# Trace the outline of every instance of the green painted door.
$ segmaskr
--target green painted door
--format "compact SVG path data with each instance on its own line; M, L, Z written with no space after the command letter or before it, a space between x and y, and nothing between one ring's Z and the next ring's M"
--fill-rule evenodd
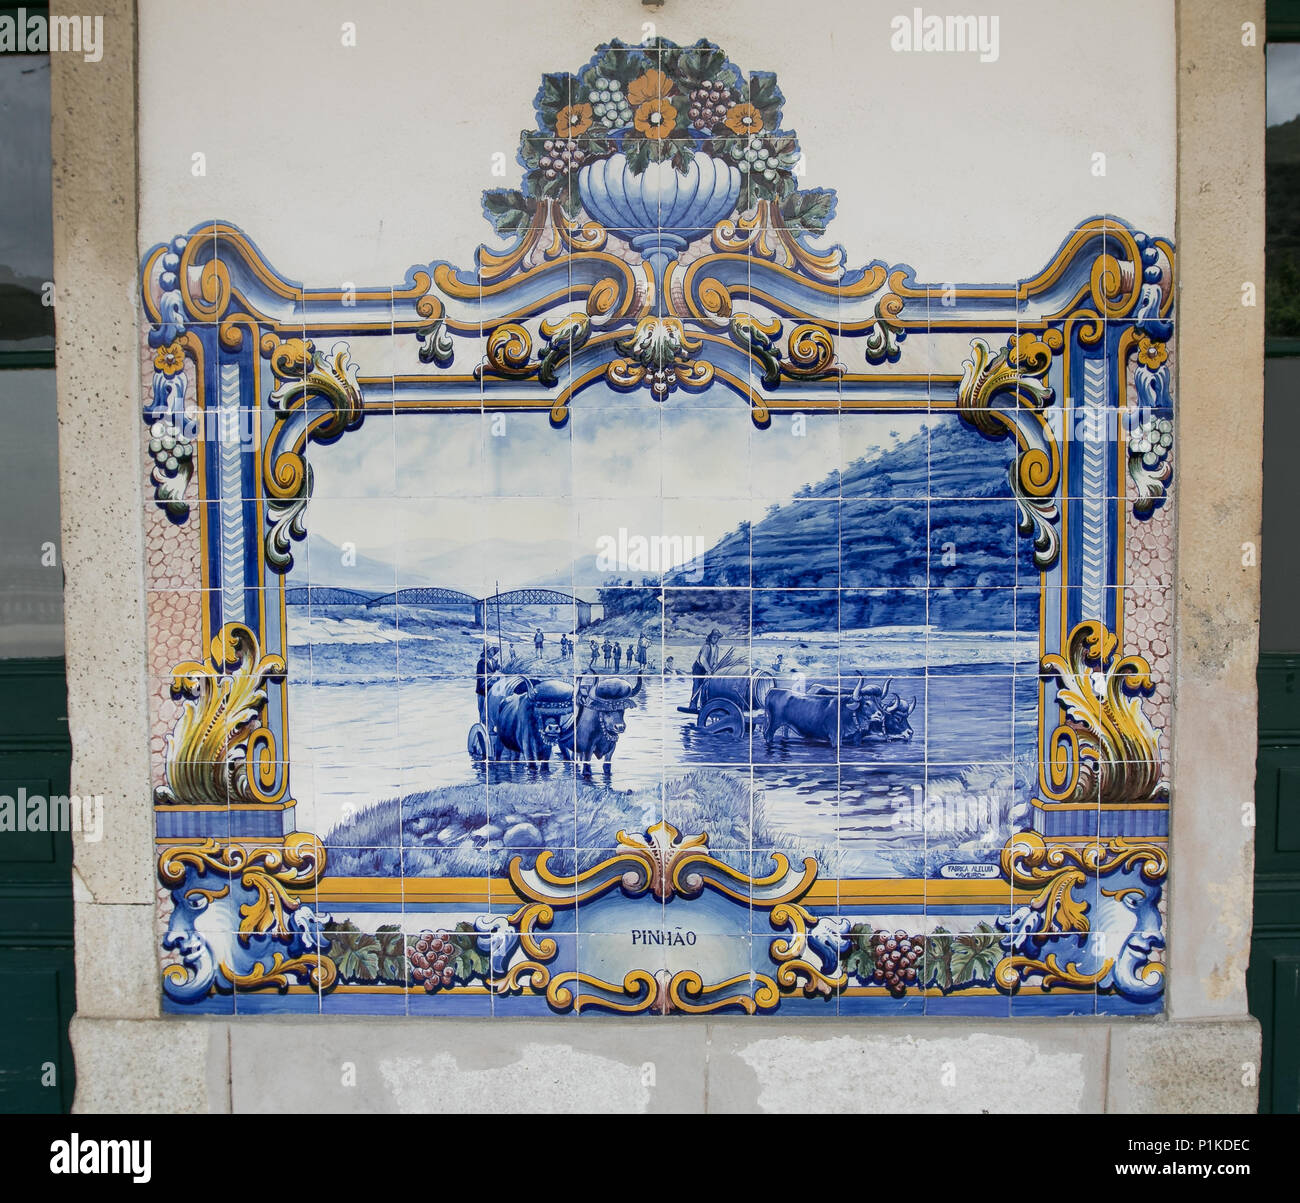
M1260 691L1260 736L1256 784L1256 843L1255 900L1248 988L1251 1012L1261 1021L1263 1035L1260 1100L1261 1112L1300 1113L1300 655L1263 654L1258 675Z
M66 717L66 690L63 660L0 659L0 808L7 808L9 822L0 809L0 1113L64 1112L71 1106L74 1078L67 1029L75 1004L73 968L73 914L71 880L71 837L68 831L22 830L34 815L48 816L47 799L68 795L70 759Z

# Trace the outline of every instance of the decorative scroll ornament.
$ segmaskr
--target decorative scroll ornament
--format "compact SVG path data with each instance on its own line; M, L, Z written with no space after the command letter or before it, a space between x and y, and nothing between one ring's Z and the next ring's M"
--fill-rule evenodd
M153 351L151 396L142 413L150 434L148 450L152 463L150 478L156 500L173 523L183 523L189 515L189 504L183 499L193 475L198 430L193 413L187 411L186 332L179 265L189 239L178 237L159 251L157 274L158 297L153 307L157 319L147 339Z
M1049 329L1042 337L1031 332L1010 336L1005 347L994 355L983 338L972 339L972 357L964 362L956 411L969 424L991 440L1013 434L1021 449L1009 471L1011 488L1018 505L1018 529L1022 535L1033 535L1034 561L1043 570L1051 567L1060 555L1059 509L1055 496L1060 474L1059 449L1040 413L1053 402L1053 390L1043 381L1051 366L1053 352L1062 346L1061 332ZM1007 405L1027 410L1038 418L1035 424L1018 422L1014 413L1007 413ZM1036 428L1042 437L1038 442L1031 442L1029 432Z
M901 353L900 342L905 336L905 330L898 321L904 306L903 299L893 292L887 294L878 301L874 309L875 320L870 329L865 342L865 355L868 362L875 364L898 361Z
M171 695L187 698L172 733L167 737L165 770L166 784L155 788L155 803L163 805L225 805L272 801L265 791L275 786L275 737L263 722L267 682L283 679L286 668L283 656L262 654L256 636L246 625L231 623L212 639L208 662L185 662L174 668Z
M815 917L800 901L816 878L816 862L809 857L797 873L782 854L773 854L774 872L761 878L742 873L711 856L706 834L684 837L673 825L661 821L641 835L619 833L616 855L573 877L557 876L548 870L549 852L540 853L535 868L526 871L517 857L510 866L511 885L528 901L510 916L493 918L480 925L479 948L492 954L488 986L499 994L526 990L543 993L554 1011L599 1009L623 1013L711 1012L734 1009L749 1013L776 1008L783 994L830 997L847 983L838 961L847 944L848 920ZM668 922L667 906L699 898L707 891L744 908L767 912L774 932L769 951L776 973L760 973L749 967L710 982L696 969L628 965L619 980L612 981L582 969L556 970L557 941L540 930L552 925L558 910L598 906L600 900L653 898L655 927Z
M360 427L364 416L362 396L346 342L336 343L327 357L309 340L292 338L281 342L272 334L263 336L261 348L280 384L268 398L277 421L263 451L263 482L267 497L265 546L267 563L275 572L286 573L292 566L291 542L306 536L305 512L312 490L312 474L304 454L307 440L327 444Z
M1144 295L1138 306L1139 319L1127 347L1132 361L1135 411L1132 415L1134 426L1128 437L1128 470L1136 499L1133 507L1136 518L1148 518L1165 499L1172 476L1172 457L1174 430L1168 339L1173 335L1172 322L1161 316L1163 294L1154 282L1144 286ZM1144 251L1144 258L1156 255L1152 248Z
M150 421L148 450L152 461L151 477L156 499L173 521L182 522L189 514L189 504L183 499L193 475L197 428L195 421L185 410L186 381L185 368L185 345L178 339L156 350L153 357L154 371L153 403L146 407L145 416Z
M181 958L163 969L163 987L168 996L180 1002L193 1002L211 993L274 987L283 990L296 981L321 991L330 988L336 979L336 965L323 951L329 943L320 930L330 917L315 914L300 896L315 887L325 868L325 850L313 834L299 832L286 837L283 845L249 847L214 840L168 848L159 857L159 881L172 892L173 910L162 948Z
M713 379L713 368L709 363L692 360L692 354L700 349L701 341L689 338L680 320L673 318L646 317L641 320L632 334L615 344L625 357L612 361L606 371L607 378L616 388L629 389L641 385L648 387L655 398L660 400L680 385L692 390L704 389Z
M1138 1001L1153 998L1163 990L1164 967L1160 959L1164 944L1159 902L1169 863L1165 851L1157 845L1121 838L1083 845L1049 844L1035 832L1015 834L1001 853L1002 870L1016 888L1035 891L1030 901L998 925L1010 933L1002 942L1010 953L999 962L994 975L997 986L1013 992L1028 978L1048 990L1056 986L1113 992Z
M1066 641L1065 654L1048 654L1042 658L1042 670L1056 674L1061 683L1056 697L1069 719L1053 733L1050 751L1053 784L1063 786L1059 800L1107 803L1138 803L1168 798L1170 788L1162 776L1158 734L1142 710L1142 696L1152 689L1150 665L1139 655L1116 657L1117 638L1095 619L1077 624Z

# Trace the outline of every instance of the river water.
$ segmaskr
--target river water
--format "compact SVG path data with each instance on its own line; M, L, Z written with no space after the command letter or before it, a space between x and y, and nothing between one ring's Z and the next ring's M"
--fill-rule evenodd
M899 806L929 789L937 778L950 778L977 764L1012 781L1014 761L1033 755L1037 704L1036 677L1013 674L1014 660L1005 646L999 659L982 640L976 662L925 666L905 662L904 655L918 651L914 640L900 645L867 683L879 684L892 677L894 691L917 704L910 717L914 735L910 742L870 739L835 750L786 734L768 751L761 731L738 739L699 731L692 715L678 712L691 697L689 676L647 676L638 705L626 712L627 729L620 739L607 778L596 767L594 779L620 791L655 785L693 769L717 766L748 776L761 791L767 825L797 834L813 848L860 840L869 843L899 830ZM321 833L380 799L484 781L483 769L467 753L467 735L478 717L472 675L396 677L384 656L374 657L372 643L359 642L344 648L345 661L374 676L323 675L317 681L293 681L290 690L290 749L300 826ZM494 777L527 781L532 772L521 765L493 766ZM547 673L572 675L574 662L556 658ZM808 675L808 686L835 679ZM304 646L290 664L303 664Z

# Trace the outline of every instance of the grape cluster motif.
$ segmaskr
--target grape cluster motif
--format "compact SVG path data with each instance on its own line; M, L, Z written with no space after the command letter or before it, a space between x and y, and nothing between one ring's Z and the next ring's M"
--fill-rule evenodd
M1143 422L1130 443L1130 451L1134 454L1141 455L1143 464L1148 469L1155 469L1167 458L1172 448L1173 438L1173 424L1171 420L1162 418L1151 418Z
M783 165L775 151L765 144L762 138L752 135L746 142L742 142L733 152L737 168L743 173L752 173L769 181L775 180L778 172Z
M736 93L723 80L706 80L689 93L688 117L692 126L701 130L712 130L721 125L737 99Z
M543 144L539 165L547 180L554 179L560 174L576 171L586 160L586 154L577 141L570 139L548 139Z
M592 116L594 121L610 129L617 129L631 124L633 117L632 108L618 80L599 75L592 80L591 86L584 99L592 106Z
M431 993L442 987L450 986L455 979L455 971L450 962L460 950L449 932L422 931L414 947L408 947L407 955L411 965L411 974L414 981L423 985L425 990Z
M174 475L180 466L193 458L195 448L193 440L184 437L180 429L170 422L160 420L153 423L150 429L149 454L159 468L169 475Z
M909 985L916 985L920 972L919 968L924 952L924 942L921 936L909 936L904 930L898 930L891 934L883 930L875 933L872 948L875 960L874 978L885 985L894 997L903 997Z

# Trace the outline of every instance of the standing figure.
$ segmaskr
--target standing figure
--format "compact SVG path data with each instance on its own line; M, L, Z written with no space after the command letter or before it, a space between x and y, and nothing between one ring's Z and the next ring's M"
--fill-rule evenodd
M499 650L491 645L487 645L476 666L476 691L480 721L486 724L486 696L490 682L499 670Z
M633 663L634 653L633 643L629 642L626 647L625 654L625 658L628 669L630 671Z
M544 645L544 636L540 627L536 630L533 641L535 650L535 654L538 658L542 657Z
M620 671L622 654L622 647L616 639L613 645L613 666L616 673Z
M600 649L598 642L595 638L590 638L591 665L591 669L595 670Z
M606 636L602 644L602 648L604 659L604 666L607 670L611 667L612 645L609 636Z
M647 665L648 645L649 641L643 632L638 638L637 651L637 661L641 670L644 671Z
M705 680L713 671L721 657L718 644L721 638L721 631L715 627L708 634L698 653L692 668L693 679L691 699L689 705L692 710L698 710L698 704Z

